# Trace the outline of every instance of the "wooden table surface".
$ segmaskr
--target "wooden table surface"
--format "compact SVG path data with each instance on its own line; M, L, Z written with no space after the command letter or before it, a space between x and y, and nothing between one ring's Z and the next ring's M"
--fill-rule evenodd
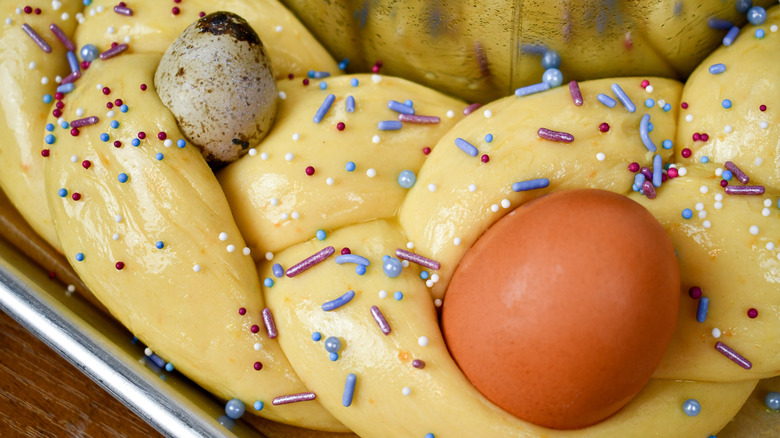
M0 437L28 436L33 437L156 437L162 436L117 400L4 313L0 310Z

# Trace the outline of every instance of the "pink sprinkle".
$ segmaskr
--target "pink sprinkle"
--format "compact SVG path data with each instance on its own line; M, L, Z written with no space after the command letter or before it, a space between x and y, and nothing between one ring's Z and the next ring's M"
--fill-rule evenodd
M564 132L555 131L544 128L538 128L537 135L542 138L546 140L558 142L570 143L574 141L574 135Z
M72 128L70 131L71 135L74 136L74 137L79 135L80 133L79 129L77 128Z
M286 274L287 277L294 277L320 263L335 253L335 247L329 246L287 269Z
M40 8L36 8L35 7L34 12L36 15L40 15L42 11Z
M126 16L132 16L133 14L133 10L121 4L120 5L114 6L113 10L118 14Z
M314 167L312 166L307 166L305 170L306 175L310 176L314 175L315 171Z
M116 99L114 102L115 105L118 106L122 106L123 102L123 100L121 99Z
M395 252L398 258L412 262L433 270L440 270L440 263L420 255L398 248Z
M412 362L412 366L415 368L420 369L424 369L425 367L425 362L419 359L414 359Z
M167 138L167 134L164 132L159 132L157 135L158 139L162 141L163 141Z
M62 109L63 109L65 105L64 102L60 101L58 101L55 105L56 108L61 110Z
M694 286L690 288L688 293L691 298L694 299L699 299L702 295L702 291L700 287Z
M312 400L316 399L316 394L312 392L293 394L275 397L272 401L273 406L299 402Z
M688 148L684 148L681 152L682 157L684 158L688 158L692 155L692 151Z
M104 95L109 95L111 91L109 87L103 87L103 89L101 90Z
M608 123L604 122L599 125L599 130L602 132L608 132L610 128L610 126Z
M81 61L80 66L82 70L85 70L89 68L91 64L89 61Z
M50 150L48 149L44 149L41 151L41 155L44 157L49 157L50 155Z
M270 339L275 339L278 335L277 327L276 327L274 319L270 308L267 307L262 310L262 316L267 333Z
M391 329L387 321L381 311L377 306L373 305L370 310L373 317L383 334L388 335L391 333Z
M240 307L242 308L239 308L238 313L241 315L245 315L246 313L246 309L244 307Z
M752 363L734 350L721 342L717 342L715 346L716 350L743 368L748 370L752 368Z
M342 255L351 254L351 250L347 247L343 247L345 248L342 248L341 253Z
M488 163L490 160L489 155L485 154L484 153L481 157L481 161L484 163Z
M688 104L687 102L682 102L681 104L681 108L683 109L687 109L689 105Z
M679 176L679 173L677 169L675 168L670 168L667 170L667 174L669 178L675 178Z
M116 56L124 52L128 49L128 44L119 44L99 54L100 60L106 60Z
M767 107L767 106L763 104L759 106L759 110L763 112L766 111Z
M258 333L259 331L259 326L257 325L252 325L250 329L252 333Z
M91 116L89 117L83 118L75 120L74 120L69 124L73 128L80 128L86 126L94 125L94 124L98 123L99 119L97 116Z
M258 371L262 369L263 368L263 364L260 362L258 361L254 363L254 369Z
M765 191L765 187L760 185L752 186L737 186L729 185L725 187L725 193L732 195L762 195Z
M630 163L628 168L629 170L630 171L634 173L638 171L639 171L640 167L638 163L637 162L633 162L631 163Z
M375 65L371 68L372 73L378 73L380 71L380 67L379 67Z
M425 147L423 148L423 152L425 155L429 155L431 152L431 148L429 147Z
M72 199L75 201L79 201L81 198L81 194L77 192L74 192L72 195Z
M84 169L89 169L91 166L91 161L87 160L83 160L81 164Z
M440 118L436 116L411 115L400 113L398 116L398 120L405 123L428 124L436 124L440 123Z
M201 18L205 16L206 15L205 12L201 11L199 14L199 18L200 16Z
M25 22L22 26L23 31L46 53L51 53L52 49L50 45L33 29Z
M701 135L698 133L694 133L692 136L693 141L699 141L701 139Z
M750 308L747 312L747 316L752 319L756 318L758 316L758 312L757 309L753 308Z
M145 84L141 84L140 87L141 90L143 91L147 90L147 85Z
M646 180L643 184L642 186L642 190L645 195L648 199L655 199L657 195L656 191L652 183L651 182Z
M577 106L583 106L583 98L579 87L577 81L571 81L569 84L569 88L573 103Z
M650 84L649 80L645 80L647 79L643 80L642 79L641 86L644 90Z
M66 49L66 50L74 52L76 51L76 46L60 28L56 24L52 23L49 27L51 31L55 36L63 45Z
M728 170L732 172L732 175L738 179L741 183L746 184L749 182L749 178L740 168L730 161L726 161L724 165Z
M146 138L146 136L145 132L142 131L137 134L137 137L142 140Z
M483 105L480 103L473 103L464 108L463 113L466 116L470 114L480 108Z
M344 122L338 122L336 127L338 131L343 131L345 128L346 127Z
M116 262L115 267L118 270L122 270L125 266L124 262L118 261L120 262Z

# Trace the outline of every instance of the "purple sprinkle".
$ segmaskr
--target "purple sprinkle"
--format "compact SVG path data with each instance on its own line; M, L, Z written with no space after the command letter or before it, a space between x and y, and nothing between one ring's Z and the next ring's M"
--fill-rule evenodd
M396 256L401 259L411 261L409 262L415 263L433 270L439 270L441 266L439 262L430 259L420 255L398 248L396 251Z
M114 6L113 11L121 15L128 16L132 16L133 14L133 10L128 7L124 6L116 5L118 6Z
M74 120L69 124L73 128L80 128L86 126L93 125L97 123L98 123L99 119L97 116L91 116L89 117L82 118L80 119Z
M650 199L655 199L657 195L656 191L653 185L650 181L646 180L642 185L642 190L646 197Z
M564 132L555 131L544 128L539 128L537 135L542 138L550 141L570 143L574 141L574 135Z
M81 76L81 72L79 71L74 71L67 76L62 79L61 84L65 84L72 83L79 79Z
M312 392L306 392L304 393L300 393L281 396L276 397L272 400L272 404L276 406L281 405L299 402L312 400L316 399L316 394Z
M715 349L722 354L743 368L748 370L752 368L752 363L728 346L720 342L716 342Z
M653 175L653 174L648 167L642 167L640 170L640 171L647 179L651 179L652 181Z
M75 52L76 50L76 46L68 37L57 25L52 23L49 27L51 31L56 37L63 45L68 51Z
M275 323L275 321L271 312L270 308L267 307L262 310L262 318L267 332L270 339L274 339L278 336L278 332Z
M480 108L483 105L480 103L473 103L468 106L463 110L463 114L466 116L470 114Z
M725 187L725 193L732 195L762 195L765 191L765 187L760 185L756 186L737 186L729 185Z
M294 277L320 263L336 252L334 246L330 246L325 248L287 269L286 274L287 277Z
M415 359L412 361L412 365L414 368L423 369L425 368L425 362L419 359Z
M583 100L581 92L577 82L572 80L569 84L569 88L573 103L577 106L583 106Z
M726 161L725 166L728 170L732 172L733 176L737 178L741 183L746 184L749 182L749 178L740 168L730 161Z
M378 307L374 305L370 310L373 317L383 334L388 335L391 333L391 329L387 321L381 311Z
M100 59L103 60L109 59L122 53L128 49L128 44L120 44L113 47L99 54Z
M398 119L399 121L408 123L425 124L436 124L440 123L440 118L436 116L412 115L403 114L399 114Z
M51 53L52 49L50 45L34 30L28 24L24 23L22 26L23 31L46 53Z

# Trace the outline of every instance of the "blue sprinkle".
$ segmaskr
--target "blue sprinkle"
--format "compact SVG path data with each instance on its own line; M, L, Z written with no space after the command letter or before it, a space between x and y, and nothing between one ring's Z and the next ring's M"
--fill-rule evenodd
M174 368L173 364L169 363L168 362L165 366L165 370L168 372L173 372Z
M110 127L114 129L117 129L120 125L118 121L114 120L113 119L110 123Z
M164 156L164 154L160 152L159 152L155 154L155 159L159 161L163 160Z
M140 144L140 140L136 138L133 138L131 141L131 145L135 147L138 147Z
M754 6L747 11L747 18L750 23L756 26L763 24L767 18L767 14L766 10L762 7L758 6Z
M75 86L72 82L67 84L59 85L56 90L58 92L65 94L69 93L73 91Z
M218 423L228 430L232 431L234 429L235 425L235 421L225 415L221 415L221 416L217 418Z
M710 18L708 21L708 28L715 30L726 30L731 29L734 25L732 21L723 19L715 18Z
M733 176L732 172L728 170L726 170L722 172L722 175L721 175L724 180L731 180Z
M709 162L709 157L707 156L702 156L700 160L702 162L700 163L705 163L705 164Z
M349 113L354 113L355 109L355 100L353 96L349 95L346 100L346 111Z
M409 99L406 99L404 102L404 104L410 107L413 107L413 101Z
M736 9L740 14L744 14L748 12L748 11L752 6L752 0L737 0L736 3Z
M672 149L673 145L673 142L669 139L665 139L662 143L662 145L663 149L667 150Z
M345 70L349 63L349 59L347 58L346 58L339 62L338 67L341 70Z
M637 189L636 191L640 190L642 186L646 179L645 175L641 173L637 173L635 176L634 182L634 186L638 188Z
M355 296L355 292L352 290L350 290L341 296L333 300L323 303L321 307L323 311L332 311L341 307L345 305L351 301Z
M316 234L316 238L321 241L325 239L326 237L327 236L325 231L323 230L317 230Z
M126 113L128 111L129 107L125 104L124 104L120 106L120 110L122 113Z
M659 154L655 154L653 161L653 175L652 182L653 186L657 188L661 186L662 182L662 173L663 165L662 158Z
M663 111L668 112L670 111L672 107L671 104L667 103L663 106Z
M53 97L49 94L45 94L43 97L43 102L47 104L49 104L53 101Z
M697 321L700 323L705 323L708 311L709 302L709 298L705 297L701 297L699 300L696 316Z
M683 404L683 410L685 414L691 417L697 416L701 411L701 405L697 400L693 399L687 399Z
M391 257L388 255L384 255L382 259L383 261L384 262L385 262Z
M724 46L730 46L734 42L738 35L740 30L740 28L736 26L733 26L724 37L722 42Z
M432 433L428 433L423 437L426 438L435 438L434 434Z
M397 181L400 186L405 189L410 189L415 185L416 181L416 176L414 172L410 170L402 170L398 176Z
M648 132L652 132L654 128L654 125L652 123L648 123Z
M355 163L350 161L350 162L347 163L345 167L348 172L351 172L355 170L356 168L356 167Z
M544 69L556 68L556 69L560 67L561 63L561 57L556 51L552 50L547 50L542 57L541 64Z
M308 77L314 79L323 79L331 76L329 72L323 71L316 71L310 70L308 73Z
M403 298L403 293L400 291L396 291L393 296L396 301L401 301Z
M655 100L651 98L648 98L645 102L645 106L648 108L652 108L655 104Z
M47 123L46 127L45 127L47 131L51 132L54 131L55 127L52 123Z
M76 56L76 54L69 50L66 54L67 61L68 61L71 72L76 72L80 71L80 68L78 60Z
M280 264L278 263L277 263L272 266L272 271L274 276L278 278L281 278L284 274L284 270Z
M772 410L776 410L780 409L780 393L773 391L767 394L765 398L765 403L768 408Z
M312 335L312 340L316 342L321 340L322 338L322 334L319 332L313 332Z
M724 73L726 70L726 65L721 63L717 63L719 64L714 64L709 67L709 73L715 75Z
M99 53L98 49L95 45L91 44L85 44L81 49L79 53L83 61L84 60L90 62L94 60L98 57ZM87 0L85 0L83 4L87 5ZM88 1L91 3L91 0Z
M180 149L185 147L186 145L186 141L182 139L178 139L180 140L177 140L177 147L180 148Z
M421 271L420 276L423 280L427 280L428 279L430 274L426 271Z
M353 263L366 266L370 266L370 261L364 257L354 254L343 254L335 257L335 262L340 265L346 263Z
M361 264L357 265L356 264L355 270L357 275L364 275L366 272L366 266L364 265L359 265Z
M82 253L77 253L75 256L75 260L80 262L84 260L85 258L84 254Z
M270 288L274 286L274 280L270 278L266 278L263 283L265 287Z
M339 357L338 353L329 353L329 358L330 360L335 362L336 361L340 358Z
M757 29L754 34L755 38L759 39L763 39L765 36L765 31L762 29Z
M259 411L263 409L264 408L264 404L263 402L258 400L257 402L256 400L253 406L256 411Z
M44 139L45 143L50 145L54 143L55 143L56 139L52 134L47 134Z
M109 140L109 135L106 133L101 133L99 138L100 138L101 141L106 142Z
M597 96L597 100L604 105L610 108L614 108L615 107L617 103L615 100L608 96L600 92Z
M522 97L534 94L545 91L550 89L550 84L543 82L540 83L519 88L515 90L515 95L518 97Z
M542 78L542 82L548 84L552 88L557 87L561 85L563 80L563 75L561 71L556 68L548 68L543 74Z
M649 136L650 115L646 113L643 116L640 122L640 128L639 126L640 133L640 137L645 147L651 152L655 152L657 149L652 141Z
M335 95L329 94L324 100L323 102L316 112L313 119L314 123L319 124L327 113L335 100Z
M726 109L728 109L732 107L732 103L730 99L724 99L722 102L722 107Z
M395 120L392 120L388 121L380 121L378 124L378 129L384 131L396 130L400 130L402 127L402 122Z
M63 198L67 196L68 194L68 190L64 188L62 188L58 190L58 195Z
M353 87L357 87L359 84L359 80L356 78L352 78L350 81L351 86Z
M155 247L158 249L163 249L164 247L164 242L162 241L158 241L155 243Z
M394 100L390 100L387 105L389 109L402 114L411 115L415 115L415 110L410 106L400 102Z
M615 95L628 112L632 113L636 111L636 106L624 91L616 82L611 85L611 89Z
M63 129L67 129L69 128L69 124L68 122L63 120L60 124L60 127Z
M383 261L383 270L385 274L390 278L396 278L401 274L403 267L402 263L398 259L391 257L389 257Z
M693 213L691 209L686 208L684 209L683 209L681 214L684 219L691 219L693 215Z
M331 337L326 338L324 347L327 352L332 353L337 353L341 348L341 342L339 338L331 336Z
M473 157L476 157L478 154L478 149L467 141L461 138L456 138L454 141L456 146L464 152Z
M492 142L494 137L493 136L492 134L487 134L485 137L485 141L486 143L490 143Z
M117 178L120 183L126 183L128 180L128 175L125 173L120 173Z
M342 400L343 406L348 407L352 404L356 383L356 375L352 373L349 373L346 379L345 384Z
M323 81L324 82L320 82L319 87L322 91L323 90L327 89L327 83Z
M548 187L550 182L548 178L541 178L539 179L535 179L518 182L513 183L512 188L513 192L518 192L544 188Z

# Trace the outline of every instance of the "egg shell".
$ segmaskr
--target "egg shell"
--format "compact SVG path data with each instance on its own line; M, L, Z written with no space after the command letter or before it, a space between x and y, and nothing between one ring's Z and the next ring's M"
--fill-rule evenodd
M236 160L264 138L275 120L277 103L277 90L270 61L257 34L243 18L230 12L216 12L205 16L185 29L163 55L155 75L155 85L161 99L175 116L180 129L194 144L200 147L204 156L212 166L220 166Z
M517 417L549 428L576 429L596 423L615 413L643 388L662 358L674 331L680 296L679 271L672 244L657 220L645 209L627 197L602 190L587 189L556 192L520 207L494 224L469 250L454 274L443 305L442 329L451 353L470 381L490 400Z

